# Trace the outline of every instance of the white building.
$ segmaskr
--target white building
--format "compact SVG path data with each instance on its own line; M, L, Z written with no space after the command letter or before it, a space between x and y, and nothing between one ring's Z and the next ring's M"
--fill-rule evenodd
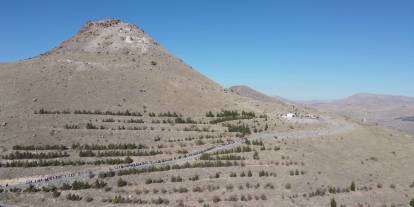
M296 114L294 113L288 113L284 115L283 116L283 117L288 118L288 119L296 117Z

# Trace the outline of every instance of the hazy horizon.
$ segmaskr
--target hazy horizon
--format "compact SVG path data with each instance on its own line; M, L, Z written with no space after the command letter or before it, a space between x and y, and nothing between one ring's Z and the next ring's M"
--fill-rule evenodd
M345 96L332 99L304 99L306 100L300 99L291 99L281 96L277 94L268 94L265 92L258 90L247 85L232 85L235 86L246 86L251 88L259 92L271 97L281 98L285 98L290 101L299 102L297 103L306 102L328 102L335 101L347 98L355 95L366 94L374 95L391 96L396 96L403 97L414 98L414 97L410 96L401 95L397 94L381 94L377 93L361 92L356 92Z

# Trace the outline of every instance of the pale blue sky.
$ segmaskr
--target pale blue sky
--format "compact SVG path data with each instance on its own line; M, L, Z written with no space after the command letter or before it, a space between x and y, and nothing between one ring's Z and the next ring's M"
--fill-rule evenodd
M168 50L204 74L226 87L239 84L248 85L270 95L277 95L292 99L334 99L360 92L365 92L414 96L414 0L288 0L281 1L251 0L220 0L198 1L183 0L169 1L165 0L119 1L30 1L2 0L0 8L1 27L0 38L0 62L8 62L31 57L48 50L76 33L85 21L106 18L118 18L137 25L142 28Z

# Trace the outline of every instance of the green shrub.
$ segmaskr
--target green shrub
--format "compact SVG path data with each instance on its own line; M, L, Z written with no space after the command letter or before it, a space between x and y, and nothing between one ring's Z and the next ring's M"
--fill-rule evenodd
M241 114L237 111L230 111L224 110L219 113L216 114L216 119L210 121L211 124L214 124L222 122L237 120L244 119L251 119L256 117L257 116L253 113L255 112L248 112L242 111ZM210 112L206 114L206 117L214 117L214 115Z
M220 173L218 172L216 172L214 178L218 179L219 177L220 179Z
M233 190L234 186L232 184L228 184L227 186L226 184L226 190L231 191Z
M215 115L210 111L206 113L206 117L215 117Z
M39 191L41 190L32 185L31 185L24 190L22 191L25 192L30 193L34 193Z
M330 204L331 207L337 207L337 204L334 198L332 198Z
M289 183L285 184L285 189L291 189L291 185L292 184Z
M238 147L230 149L225 149L227 150L218 151L211 154L214 154L216 155L221 154L225 154L236 153L247 152L251 152L252 150L252 148L248 146L238 146Z
M78 201L79 201L83 198L81 197L80 196L75 194L69 193L66 197L67 200Z
M112 203L116 204L119 203L126 203L126 199L119 195L117 195L112 199Z
M50 186L44 186L42 187L42 191L47 192L52 192L57 190L57 187L53 185L48 185Z
M117 186L120 187L126 186L127 184L127 182L121 178L119 178L117 182Z
M22 189L16 187L9 189L10 192L14 192L17 193L22 192Z
M64 127L66 129L79 129L80 127L78 125L74 124L65 124Z
M253 159L255 160L259 160L260 159L259 155L257 151L255 151L253 155Z
M68 148L66 146L62 145L46 145L42 146L28 145L16 145L11 148L14 150L67 150Z
M227 127L229 132L238 132L242 134L243 136L247 134L251 134L250 128L248 127L249 126L244 124L240 125L226 124L223 126Z
M27 161L14 161L2 163L1 162L0 167L37 167L56 166L60 166L73 165L77 166L86 165L101 165L106 164L110 165L121 164L130 163L134 161L129 157L124 158L126 159L112 159L96 160L92 161L74 160L76 161L70 160L45 160L39 159L41 160Z
M99 178L101 178L114 177L116 175L114 171L109 171L105 172L100 172L98 175Z
M159 183L163 183L164 181L164 180L160 178L156 179L148 178L145 180L145 184Z
M139 112L130 112L129 110L123 111L119 111L115 112L111 111L104 111L96 110L92 111L88 110L76 110L72 113L75 114L86 114L103 115L121 116L141 116L143 115Z
M72 186L71 190L76 190L87 189L91 187L89 184L90 183L79 181L74 181L71 186Z
M89 150L85 151L79 151L79 157L95 157L96 155L93 151Z
M197 186L193 188L193 192L203 192L204 190L199 186Z
M186 154L189 152L185 149L180 149L175 152L178 154Z
M238 199L237 195L233 195L229 196L227 200L229 201L236 202L238 201Z
M159 112L158 117L182 117L182 115L175 112L172 113L168 111L169 112L164 113L166 112L162 113L160 113Z
M221 200L219 196L213 196L213 202L216 203L220 202Z
M42 108L37 111L34 111L34 114L70 114L70 112L66 110L61 111L57 110L46 110Z
M245 158L241 156L235 155L226 155L218 156L220 155L212 156L211 155L207 153L203 153L200 157L199 159L202 160L245 160Z
M53 197L55 198L60 197L61 193L62 192L57 191L53 191L52 194Z
M176 192L180 193L184 193L188 192L188 189L184 187L180 187L178 188L173 188L173 191Z
M114 122L116 121L112 118L108 118L106 119L102 119L102 122Z
M353 180L350 186L350 190L352 191L355 191L356 189L355 182L354 184Z
M267 189L267 188L272 189L274 189L274 185L270 183L268 183L263 187Z
M162 205L161 204L167 205L169 204L169 200L168 199L164 199L164 198L159 197L157 199L153 199L152 198L151 203L158 205Z
M87 128L85 129L99 129L99 127L92 124L93 123L88 122L85 127Z
M262 170L260 171L259 172L259 177L264 177L264 176L268 177L269 175L270 174L266 171Z
M197 140L195 143L195 144L201 146L199 145L204 145L205 143L201 140Z
M199 175L195 175L189 178L190 181L195 181L199 180Z
M67 183L63 183L61 187L59 188L62 190L69 190L73 187L71 185Z
M89 202L93 201L93 198L88 196L88 197L85 198L86 203L87 202Z
M102 180L97 179L92 185L92 187L97 189L102 188L103 188L108 184L106 183Z
M172 176L171 178L171 182L182 182L183 181L182 177L178 176Z

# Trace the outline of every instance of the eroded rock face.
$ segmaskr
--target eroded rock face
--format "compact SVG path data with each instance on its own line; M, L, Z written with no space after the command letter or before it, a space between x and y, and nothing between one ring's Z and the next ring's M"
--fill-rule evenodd
M125 53L125 51L132 52L136 54L142 54L147 52L150 47L154 45L154 41L141 29L134 25L123 22L119 20L109 19L110 20L88 21L74 37L64 42L57 48L50 53L63 54L73 52L86 52L99 54L114 53L120 52Z
M110 20L105 20L94 22L91 21L87 21L83 27L81 28L80 32L84 32L89 30L90 28L94 26L103 27L110 27L120 23L121 21L117 19L112 19Z

